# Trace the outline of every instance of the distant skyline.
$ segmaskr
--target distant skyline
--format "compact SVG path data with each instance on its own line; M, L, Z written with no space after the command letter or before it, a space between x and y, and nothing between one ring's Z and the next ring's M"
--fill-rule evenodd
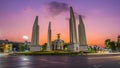
M39 16L39 21L40 35L39 39L40 45L41 45L46 42L47 42L47 32L49 21L51 21L52 36L52 40L54 40L57 38L57 34L60 33L61 35L61 40L62 38L65 42L69 42L69 20L68 20L70 16L69 9L70 6L72 6L74 10L74 12L76 16L77 23L78 25L78 15L82 15L85 26L86 32L86 36L88 45L95 45L104 46L104 42L106 39L110 39L115 41L117 40L117 36L120 35L120 6L120 0L0 0L0 40L9 39L7 40L14 41L22 42L24 41L23 37L24 35L28 36L28 41L31 41L32 29L34 21L36 16ZM78 30L78 26L76 26L77 28Z

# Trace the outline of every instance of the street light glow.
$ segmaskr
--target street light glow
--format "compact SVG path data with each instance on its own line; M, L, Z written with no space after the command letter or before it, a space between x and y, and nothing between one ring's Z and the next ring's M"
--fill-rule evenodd
M23 38L24 40L28 40L28 36L25 36L24 34Z

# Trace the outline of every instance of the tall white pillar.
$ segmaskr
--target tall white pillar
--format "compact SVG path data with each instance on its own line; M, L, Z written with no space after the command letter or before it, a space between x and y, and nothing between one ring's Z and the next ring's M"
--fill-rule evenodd
M79 52L79 45L77 41L77 37L76 28L76 22L74 14L73 9L74 8L70 7L70 15L69 26L70 32L69 30L70 36L70 44L68 46L68 51L75 52Z
M33 25L32 31L32 35L31 42L30 51L40 51L39 40L39 29L38 20L38 16L36 16L35 21Z
M47 50L46 48L47 51L51 51L51 22L49 22L48 31L47 44Z
M87 50L88 49L87 46L88 48L86 38L85 27L81 16L79 14L79 19L78 30L79 40L80 50Z

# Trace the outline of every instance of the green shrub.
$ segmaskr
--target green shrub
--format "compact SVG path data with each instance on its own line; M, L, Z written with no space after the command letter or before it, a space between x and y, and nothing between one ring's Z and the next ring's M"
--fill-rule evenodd
M38 52L19 52L14 54L19 55L78 55L78 53L76 52L70 52L58 51L49 51L51 52L44 51L40 52L42 51Z

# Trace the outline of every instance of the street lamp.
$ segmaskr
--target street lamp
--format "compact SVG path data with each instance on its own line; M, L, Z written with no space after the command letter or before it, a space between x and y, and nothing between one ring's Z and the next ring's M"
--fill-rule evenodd
M26 42L28 40L28 36L25 36L24 34L23 38Z
M28 36L24 35L23 38L25 40L24 45L25 43L25 51L28 51Z

